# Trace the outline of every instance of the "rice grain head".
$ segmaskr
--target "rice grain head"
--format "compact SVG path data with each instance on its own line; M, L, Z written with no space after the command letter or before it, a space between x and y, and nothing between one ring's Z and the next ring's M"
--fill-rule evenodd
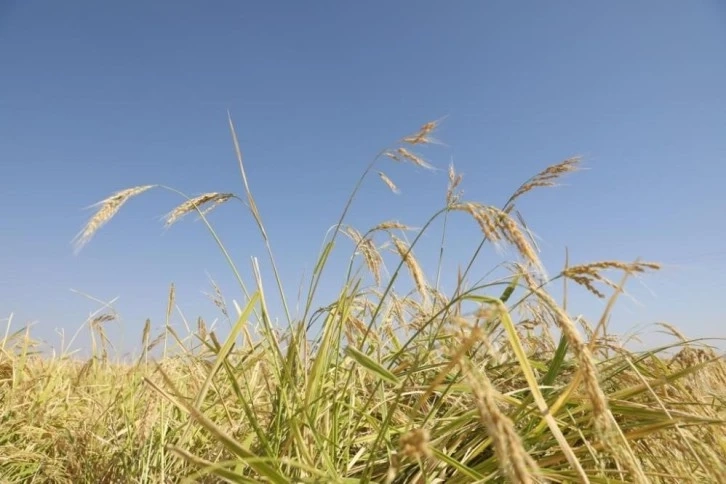
M158 185L144 185L125 189L117 192L105 199L91 206L101 206L89 220L84 228L74 237L75 251L77 254L91 239L98 231L103 226L111 220L128 200Z
M511 211L515 200L526 193L538 187L550 187L555 186L555 181L559 178L566 174L578 170L581 157L571 157L559 163L550 166L530 179L519 187L510 198L504 209L507 212Z
M515 263L529 288L544 304L551 312L557 325L564 335L577 359L583 372L583 382L585 386L593 407L593 415L597 426L602 430L608 430L610 426L610 421L606 414L608 407L606 397L599 384L597 371L590 351L571 319L561 307L547 292L542 290L532 275L525 267Z
M483 234L490 242L495 243L499 241L501 237L493 220L490 213L489 207L477 203L469 202L465 202L461 203L457 203L451 206L452 210L467 212L478 224Z
M409 161L415 165L427 169L431 170L435 170L435 168L419 156L402 147L397 149L396 154L400 159L405 159Z
M424 301L428 301L428 294L426 288L426 284L423 272L420 266L414 256L412 251L409 250L409 246L403 241L392 235L391 237L398 253L402 258L410 273L415 283L417 290L424 299Z
M544 267L529 241L520 228L516 221L503 211L491 207L490 209L496 214L496 218L498 222L500 230L504 236L517 250L523 258L535 267L540 274L545 274Z
M454 203L450 206L451 210L463 211L471 215L478 224L484 236L499 249L499 242L504 239L514 246L521 256L538 271L540 275L545 275L545 269L533 247L515 220L506 212L494 207L471 202Z
M474 394L476 406L480 419L493 443L499 466L508 482L521 483L535 483L531 471L538 470L538 465L526 451L520 437L517 433L513 421L499 409L496 402L496 391L486 375L475 375L462 361L462 366L465 370Z
M188 200L179 205L166 215L166 219L165 226L168 227L179 221L182 218L189 213L198 209L204 205L211 203L214 204L206 210L206 212L227 201L233 198L234 194L225 193L209 192Z
M436 129L440 123L440 121L432 121L426 123L420 128L418 132L409 136L404 137L402 141L408 144L414 145L423 144L427 144L435 142L430 136Z
M581 369L586 392L591 402L594 425L597 436L618 459L634 482L641 483L649 482L645 476L641 467L634 457L626 439L618 436L618 430L612 426L612 418L606 396L599 383L598 372L589 348L583 341L573 322L565 312L547 292L541 290L532 276L522 267L522 274L529 287L552 312L558 326L570 345Z
M382 231L386 231L394 229L405 230L411 230L413 228L394 220L389 221L385 221L377 225L371 229L371 232Z
M372 239L363 237L354 227L347 227L344 232L347 235L356 243L356 250L360 252L369 271L373 274L376 284L380 286L381 280L381 269L383 264L383 260Z
M626 263L619 261L601 261L599 262L571 266L562 272L563 276L568 278L581 285L598 297L603 298L606 296L596 288L594 283L598 282L617 290L619 286L601 274L601 271L617 269L629 274L639 273L643 273L647 270L656 270L660 269L660 265L655 263L643 262Z
M235 195L231 193L223 193L218 196L216 200L212 201L211 205L203 210L201 213L204 217L205 216L212 211L224 203L235 197Z
M400 191L393 181L384 173L382 172L378 172L381 179L388 187L393 193L398 194L400 193Z
M446 198L447 206L452 206L458 202L462 195L460 191L456 191L461 182L463 178L461 174L457 174L455 170L453 162L449 166L448 174L449 182L448 182Z

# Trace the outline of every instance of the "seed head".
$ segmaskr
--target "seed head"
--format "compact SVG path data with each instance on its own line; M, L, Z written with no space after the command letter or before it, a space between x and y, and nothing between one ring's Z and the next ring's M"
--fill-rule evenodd
M167 214L165 226L171 226L192 211L197 210L202 206L206 204L212 203L212 206L202 213L206 213L221 204L233 198L234 194L225 193L209 192L185 201Z
M398 194L400 193L400 191L395 184L385 173L381 172L379 172L379 176L381 179L388 187L393 193Z
M74 239L76 248L74 252L78 253L82 247L86 245L97 231L117 214L122 205L132 198L152 188L156 187L156 185L145 185L125 189L117 192L105 199L91 206L100 206L96 213L90 218L86 225L78 235Z

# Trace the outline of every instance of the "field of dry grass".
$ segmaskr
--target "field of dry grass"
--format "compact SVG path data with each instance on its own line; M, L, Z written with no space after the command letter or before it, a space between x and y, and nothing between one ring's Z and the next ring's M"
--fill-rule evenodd
M139 339L143 350L135 361L115 361L107 352L102 325L114 316L103 311L87 322L97 344L92 358L80 362L65 354L39 358L30 330L9 325L0 342L0 482L220 482L493 482L726 483L726 360L704 345L683 339L674 328L672 345L630 352L605 327L629 276L657 271L656 263L608 261L567 266L554 275L544 270L535 244L517 208L517 200L579 168L577 157L552 166L526 181L501 208L461 198L462 179L451 166L444 207L417 231L390 220L363 232L346 224L348 209L370 174L396 192L397 187L383 169L391 160L424 168L431 166L421 154L437 125L431 122L377 156L364 171L316 263L300 315L292 318L277 273L274 255L245 174L241 151L230 119L245 194L209 193L192 199L166 186L150 185L125 189L102 201L77 240L79 249L131 199L153 189L173 190L185 200L168 214L167 224L174 224L190 213L198 214L235 273L244 297L242 306L220 307L233 330L222 338L200 321L184 335L171 329L152 335L148 324ZM463 265L455 290L445 295L436 284L440 274L424 274L413 249L432 222L456 212L465 213L481 231L480 249L492 244L512 249L518 256L507 265L508 277L467 283L478 250ZM274 288L263 285L258 267L254 272L255 287L247 287L207 216L211 210L234 200L244 201L267 245ZM571 317L565 301L558 302L549 291L554 282L580 285L607 302L605 312L589 322ZM351 251L348 273L336 299L319 308L311 304L332 250ZM270 290L281 292L287 327L274 327L265 301ZM411 292L396 292L396 281L410 284ZM175 302L173 286L169 296L169 317ZM313 324L320 324L321 332L308 331Z

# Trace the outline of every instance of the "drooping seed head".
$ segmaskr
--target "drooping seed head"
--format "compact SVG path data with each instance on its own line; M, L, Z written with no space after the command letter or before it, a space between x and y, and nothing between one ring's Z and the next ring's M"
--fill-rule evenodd
M614 289L618 289L618 285L601 274L607 270L620 270L629 274L638 273L642 273L648 270L658 270L661 266L655 263L643 262L626 263L619 261L601 261L599 262L570 266L562 272L563 276L568 278L581 285L598 297L603 298L606 296L594 286L595 282L599 282Z
M434 141L430 138L431 133L436 129L439 123L438 121L432 121L424 124L419 130L419 131L409 136L403 137L403 142L413 145L422 144L428 144Z
M371 232L392 230L393 229L407 230L411 230L411 227L394 220L389 220L391 221L386 221L379 224L372 228Z
M428 294L426 290L426 283L424 274L418 262L407 244L402 240L392 235L391 237L397 251L407 267L415 283L417 290L424 299L425 301L428 300Z
M470 383L475 397L475 403L480 420L487 430L492 440L500 468L509 482L526 483L533 483L532 472L537 470L538 466L532 457L527 453L522 441L515 429L513 421L497 407L497 393L488 377L484 375L475 375L471 370L471 363L465 363L461 363L466 372L467 379Z
M538 187L550 187L555 186L555 181L559 178L566 174L577 170L581 159L580 157L572 157L561 162L550 166L530 179L519 187L510 198L505 206L504 210L508 212L510 211L515 200L524 194Z
M125 189L117 192L105 199L91 206L101 206L89 220L85 226L74 239L76 254L88 243L98 230L112 219L118 212L121 207L130 199L158 185L145 185Z
M355 242L356 248L362 255L365 263L369 270L373 275L377 285L380 285L381 279L381 270L383 263L382 258L372 239L366 237L365 239L354 227L347 227L344 232L347 235Z
M185 201L167 214L166 219L165 226L169 227L191 212L197 210L201 210L202 205L213 204L205 210L203 214L211 210L217 206L229 200L235 196L229 193L225 193L209 192Z
M402 147L398 148L396 153L401 159L405 159L417 166L425 168L425 169L434 170L435 168L419 156Z
M452 162L449 166L448 175L449 180L447 188L446 201L448 206L451 206L457 203L461 197L461 193L457 191L457 189L461 182L463 178L461 174L457 174L454 168L454 164Z
M388 187L393 193L398 194L400 193L400 191L393 181L384 173L382 172L378 172L379 176L381 179Z

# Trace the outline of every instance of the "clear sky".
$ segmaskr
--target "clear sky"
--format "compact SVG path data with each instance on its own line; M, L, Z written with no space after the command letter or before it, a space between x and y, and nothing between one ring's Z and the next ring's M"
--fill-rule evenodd
M381 148L430 120L446 117L436 137L446 144L424 151L430 162L444 170L451 159L463 174L466 198L500 205L530 174L572 155L584 155L586 170L568 177L564 187L532 193L519 206L540 240L543 259L553 274L562 264L566 245L574 263L640 257L665 263L664 271L629 283L635 300L622 300L612 325L614 331L655 330L651 323L667 320L691 336L726 336L724 224L726 159L726 4L720 1L556 2L364 2L0 1L0 318L13 313L16 328L33 321L35 335L56 344L58 327L71 334L98 305L73 290L105 300L115 299L123 321L109 329L119 346L135 347L147 316L157 329L162 324L169 283L176 283L179 304L191 322L200 314L211 321L218 313L203 293L211 291L208 274L220 283L228 300L242 298L212 240L194 217L165 231L159 218L182 200L167 192L151 192L128 203L77 257L70 242L92 212L85 208L121 188L158 182L194 195L209 191L243 191L225 118L228 108L236 123L252 189L266 223L288 293L294 300L301 276L308 277L326 232L334 223L363 166ZM349 219L362 229L389 218L420 226L444 201L446 174L390 164L381 166L402 189L393 196L375 177L368 182ZM211 216L250 284L250 255L267 262L254 222L241 205L227 205ZM447 268L452 275L458 262L465 263L479 236L468 217L452 218ZM428 269L433 267L440 228L437 224L420 255ZM343 266L333 266L323 292L331 296ZM577 303L591 320L599 316L601 301ZM491 249L484 253L479 277L499 260ZM351 247L342 244L336 264L345 262ZM274 299L273 282L267 271L268 293Z

